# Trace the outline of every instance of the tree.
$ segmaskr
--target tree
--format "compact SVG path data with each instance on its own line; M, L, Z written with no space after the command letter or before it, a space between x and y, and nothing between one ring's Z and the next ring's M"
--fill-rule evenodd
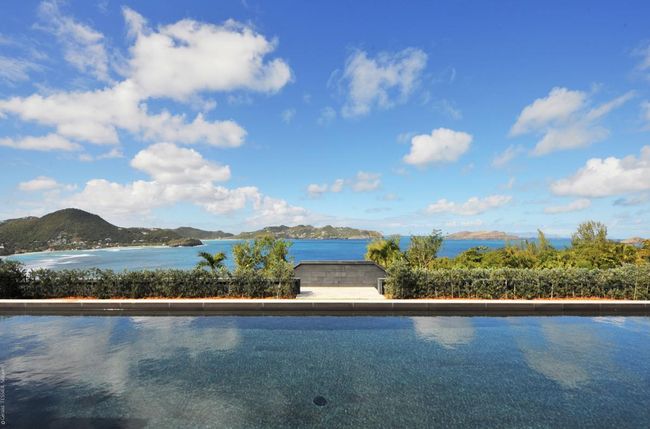
M235 270L239 272L246 271L261 271L268 276L273 276L279 272L286 273L290 266L288 258L288 254L291 243L287 241L275 238L271 235L266 235L251 241L247 241L236 244L233 248L233 255L235 266Z
M580 224L576 232L572 236L572 245L575 246L602 244L607 242L607 227L603 223L594 221L587 221Z
M411 266L421 268L428 268L432 265L432 261L437 258L437 254L444 240L441 230L433 230L431 234L427 236L412 236L411 239L410 245L405 254L405 257Z
M399 246L400 236L393 236L387 239L377 239L372 241L367 245L367 249L365 259L372 261L382 266L387 268L395 262L401 259L403 256Z
M224 268L223 263L227 258L224 252L218 252L213 255L207 252L202 251L198 253L198 257L203 258L197 263L196 268L209 268L214 274L219 270Z

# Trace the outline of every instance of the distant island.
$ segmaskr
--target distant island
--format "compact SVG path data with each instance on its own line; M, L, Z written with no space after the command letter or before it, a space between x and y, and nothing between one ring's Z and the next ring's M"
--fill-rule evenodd
M630 238L629 238L621 240L621 243L625 244L636 245L640 245L644 243L647 239L646 239L639 237L632 237Z
M380 232L343 227L324 226L320 227L301 225L290 227L284 225L267 227L256 231L243 232L238 235L221 231L210 231L187 227L173 229L157 228L124 228L113 225L97 215L82 210L70 208L53 212L41 217L29 217L0 221L0 255L50 250L70 250L115 247L164 245L173 247L184 246L198 246L203 244L201 239L250 239L266 235L272 235L277 238L290 239L370 239L383 237Z
M500 231L462 231L454 233L445 236L445 240L519 240L520 237Z
M284 239L379 239L383 237L381 233L374 231L358 229L347 227L336 227L329 225L322 227L316 227L309 225L300 225L291 227L282 225L280 226L271 226L256 231L248 232L243 232L234 237L240 239L251 239L265 235L271 235L277 238Z

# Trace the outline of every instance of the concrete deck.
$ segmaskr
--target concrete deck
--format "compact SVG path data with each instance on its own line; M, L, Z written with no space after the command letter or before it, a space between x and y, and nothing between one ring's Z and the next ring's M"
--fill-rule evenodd
M136 299L115 300L63 299L41 300L0 300L0 314L53 314L126 315L223 314L337 314L341 315L354 314L372 314L383 315L412 313L438 315L584 315L588 316L607 315L639 315L650 316L650 301L582 300L396 300L389 299L363 300L329 299L325 300L307 299Z
M301 287L301 292L295 299L302 300L358 300L362 301L371 300L385 300L384 296L379 294L376 288L372 287L344 287L340 286L332 287Z

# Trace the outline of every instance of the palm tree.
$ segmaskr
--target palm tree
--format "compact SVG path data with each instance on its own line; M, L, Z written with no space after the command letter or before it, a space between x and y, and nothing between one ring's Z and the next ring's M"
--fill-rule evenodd
M199 261L196 266L198 268L202 268L206 267L210 269L214 273L219 269L224 267L223 262L227 257L224 252L218 252L213 255L207 252L202 251L198 253L198 256L203 259Z

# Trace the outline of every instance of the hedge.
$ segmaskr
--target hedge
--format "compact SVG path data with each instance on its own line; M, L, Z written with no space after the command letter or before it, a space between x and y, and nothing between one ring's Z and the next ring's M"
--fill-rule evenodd
M467 298L490 299L532 299L565 298L596 298L642 300L650 300L650 263L641 266L627 265L619 268L603 269L560 268L554 269L518 269L510 268L488 269L445 269L431 270L412 268L405 264L397 264L390 269L385 284L385 294L394 298Z
M132 271L116 272L109 270L92 269L86 270L65 270L57 271L45 269L26 271L18 264L3 262L0 266L0 298L12 298L33 299L77 297L106 299L111 298L192 298L221 297L240 297L253 298L276 297L282 298L295 297L296 291L296 280L292 278L277 280L267 278L256 272L248 272L222 277L204 270L178 270Z

